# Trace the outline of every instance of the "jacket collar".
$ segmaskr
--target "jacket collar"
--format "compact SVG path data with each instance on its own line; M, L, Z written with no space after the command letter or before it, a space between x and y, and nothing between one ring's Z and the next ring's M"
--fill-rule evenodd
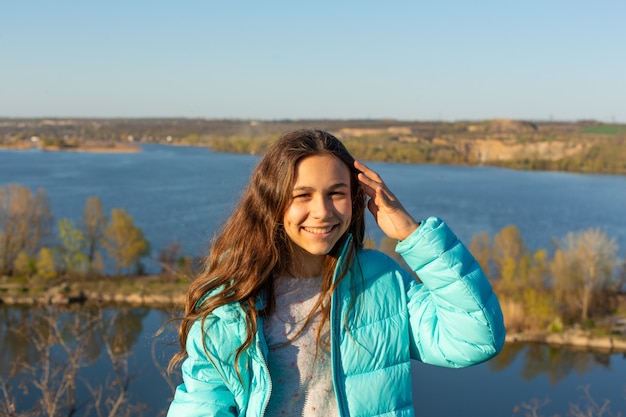
M346 267L345 263L347 262L347 258L346 254L351 243L353 239L352 233L348 233L341 249L335 269L333 277L333 284L337 277L341 275Z

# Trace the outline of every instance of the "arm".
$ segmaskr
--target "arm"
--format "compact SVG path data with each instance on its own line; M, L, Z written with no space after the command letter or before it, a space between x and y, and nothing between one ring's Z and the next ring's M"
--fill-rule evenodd
M505 333L500 305L488 281L480 267L468 250L442 221L436 218L430 218L420 224L415 221L385 184L378 174L359 162L355 162L355 167L361 172L358 178L365 192L369 196L368 207L382 231L389 237L401 241L396 249L424 284L419 284L410 276L405 277L405 284L408 289L410 321L411 351L413 357L427 363L450 367L469 366L486 360L498 353L503 346Z
M410 335L412 356L426 363L449 367L461 367L476 364L489 359L499 352L503 346L505 334L502 314L498 300L482 270L471 254L441 219L431 217L422 223L416 231L397 245L396 251L401 254L407 263L418 275L424 283L407 282L409 290Z
M238 414L234 396L227 388L224 380L215 367L207 357L202 347L200 326L196 322L189 332L187 343L187 350L188 356L182 364L182 371L183 383L177 387L174 398L168 411L167 417L198 417L202 416L229 417L237 416Z

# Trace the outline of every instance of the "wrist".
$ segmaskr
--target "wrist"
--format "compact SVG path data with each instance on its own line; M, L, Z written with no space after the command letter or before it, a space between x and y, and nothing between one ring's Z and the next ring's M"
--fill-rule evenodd
M401 241L405 240L407 238L416 231L419 227L421 223L422 222L416 222L412 220L405 228L403 228L404 231L399 236L398 240Z

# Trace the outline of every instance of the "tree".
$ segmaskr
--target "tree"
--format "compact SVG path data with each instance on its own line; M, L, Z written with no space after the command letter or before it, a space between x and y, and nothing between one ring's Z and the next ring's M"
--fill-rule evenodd
M533 254L529 252L517 227L512 224L502 229L494 238L494 243L491 251L495 270L498 278L494 285L496 292L507 300L502 303L507 328L520 330L545 328L554 318L554 304L546 287L547 275L546 250L540 250ZM486 237L479 237L472 242L481 257L485 258L485 251ZM482 258L480 262L486 262Z
M54 278L57 274L57 272L53 254L51 250L47 248L42 248L39 252L36 263L36 267L37 275L45 279L50 279Z
M61 242L58 248L58 252L62 266L66 272L70 273L75 272L84 272L88 263L88 259L84 252L87 242L84 233L75 227L73 221L68 219L62 219L58 221L59 237Z
M562 239L557 242L557 249L550 265L556 297L564 308L578 310L583 321L588 319L593 312L595 297L602 292L618 291L621 283L618 271L621 263L617 257L618 246L614 239L609 240L604 232L594 227L577 233L570 232Z
M112 209L111 214L111 218L104 231L103 240L103 245L109 255L114 261L116 265L116 271L118 276L123 268L128 268L138 263L141 258L149 253L150 248L149 243L144 237L142 230L134 225L134 221L131 215L127 214L124 209Z
M23 251L28 255L34 255L46 238L51 234L52 216L48 199L44 191L40 188L34 196L29 189L19 185L11 184L0 189L0 273L12 274L15 260L19 253Z
M89 274L96 275L100 275L104 274L106 268L105 265L104 259L101 252L96 250L93 261L89 267Z
M486 232L482 232L473 236L469 249L472 254L479 263L486 276L491 279L491 251L492 253L491 244L491 240L489 236Z
M182 242L176 240L169 243L168 246L163 249L159 252L158 259L161 265L161 270L164 275L171 277L176 275L177 269L177 263L181 256L182 248Z
M522 285L521 278L523 259L528 256L528 251L518 228L514 225L510 225L503 228L494 238L494 244L492 250L492 257L498 281L498 287L503 294L510 296L519 295L519 290Z
M35 264L32 257L28 255L22 250L15 259L13 266L14 273L27 277L31 276L35 273L36 269Z
M548 276L547 257L547 252L542 249L524 258L525 259L522 276L521 291L521 297L524 305L525 321L525 325L527 329L543 329L547 328L549 324L555 320L556 312L552 294L547 287Z
M94 263L96 256L98 246L103 236L104 231L107 222L107 218L105 214L99 198L94 196L87 199L83 213L83 218L82 220L84 229L87 248L88 267L90 272L95 272L97 269Z

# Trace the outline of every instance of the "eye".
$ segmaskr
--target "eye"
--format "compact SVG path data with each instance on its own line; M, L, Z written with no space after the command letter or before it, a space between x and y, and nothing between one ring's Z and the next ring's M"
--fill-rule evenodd
M297 194L293 196L293 199L305 199L310 197L310 194L308 193L300 193L302 194Z

